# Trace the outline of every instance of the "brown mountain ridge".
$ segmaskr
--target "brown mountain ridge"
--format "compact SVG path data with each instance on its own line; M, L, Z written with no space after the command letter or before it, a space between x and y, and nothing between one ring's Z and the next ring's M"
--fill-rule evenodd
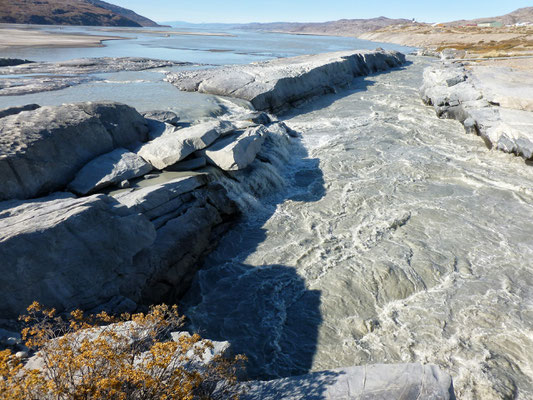
M0 22L5 23L69 25L106 26L138 27L145 26L159 26L157 23L130 10L99 0L0 0Z
M289 22L269 23L256 23L244 25L246 29L284 32L298 34L311 34L324 35L347 36L356 36L363 33L383 28L391 25L408 24L413 21L405 19L392 19L384 17L367 19L343 19L335 21L331 21L322 23L293 23Z

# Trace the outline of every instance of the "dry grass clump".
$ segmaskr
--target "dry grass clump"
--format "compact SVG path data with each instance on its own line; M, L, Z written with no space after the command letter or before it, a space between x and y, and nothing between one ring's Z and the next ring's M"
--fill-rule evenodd
M152 307L149 313L127 314L114 318L105 313L87 317L79 310L73 312L65 319L57 316L55 310L46 309L34 302L28 309L28 314L22 317L22 321L27 325L22 334L27 346L37 354L27 366L9 350L0 352L0 398L27 400L88 400L95 399L128 400L176 399L189 400L196 399L237 398L239 394L236 375L244 362L244 357L240 356L229 359L218 356L212 357L205 363L206 355L213 346L211 342L202 339L197 335L181 335L177 341L167 340L169 332L182 325L183 317L179 316L176 307L158 306Z

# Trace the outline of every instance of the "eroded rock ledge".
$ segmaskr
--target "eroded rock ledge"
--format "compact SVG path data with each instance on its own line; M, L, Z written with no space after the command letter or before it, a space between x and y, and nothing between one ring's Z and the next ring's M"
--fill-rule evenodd
M241 398L245 400L271 400L284 399L288 400L311 399L339 400L352 399L394 399L413 400L417 399L434 400L455 400L452 378L434 365L408 364L375 364L377 365L360 366L312 373L307 375L262 382L250 382L247 386L247 391Z
M176 115L168 112L146 113L147 119L127 105L107 102L93 103L88 102L51 107L27 106L0 111L0 175L0 259L0 283L4 289L0 295L0 312L3 318L17 318L34 299L61 311L80 307L87 310L99 307L112 311L136 308L138 303L151 304L166 301L186 290L199 265L200 259L211 251L239 214L239 210L220 180L246 180L247 175L263 170L273 161L272 149L290 144L291 131L268 115L243 109L230 115L188 127L180 126Z
M461 63L442 63L424 70L424 81L421 91L422 98L425 103L434 107L438 116L442 118L455 119L463 124L467 133L473 133L481 136L489 147L494 148L521 156L527 160L533 159L533 81L529 74L507 68L499 68L472 66L465 65Z
M277 112L309 98L333 91L337 88L350 84L356 76L362 76L400 66L405 63L405 56L399 52L379 50L373 51L358 50L286 58L240 66L230 66L213 69L189 71L167 74L167 80L181 90L198 92L233 97L248 100L258 110Z

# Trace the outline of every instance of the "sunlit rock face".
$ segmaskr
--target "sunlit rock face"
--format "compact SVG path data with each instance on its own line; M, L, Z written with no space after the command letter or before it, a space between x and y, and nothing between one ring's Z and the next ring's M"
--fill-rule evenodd
M257 110L265 110L278 112L312 97L332 92L339 87L349 85L355 76L362 76L400 66L405 62L405 56L399 52L379 50L374 51L358 50L286 58L240 66L229 66L217 69L171 73L167 74L167 80L182 90L195 91L244 99L250 101Z

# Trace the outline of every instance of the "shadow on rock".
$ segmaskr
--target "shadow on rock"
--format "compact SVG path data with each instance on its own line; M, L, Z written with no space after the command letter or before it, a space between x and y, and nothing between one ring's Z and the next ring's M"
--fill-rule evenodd
M321 400L327 397L328 389L336 384L346 372L340 371L325 371L323 372L315 373L308 376L291 378L268 382L255 382L246 389L246 393L240 398L243 400L254 400L258 399L267 400L273 400L282 398L287 399L296 399Z
M400 67L396 67L385 71L378 72L368 75L354 78L352 83L335 91L319 96L303 102L285 111L282 115L283 119L302 113L308 113L326 108L328 107L336 101L359 92L365 92L369 87L374 85L374 81L370 79L375 76L380 76L403 70L413 63L410 61L406 61L404 65Z
M294 267L286 265L248 265L245 260L267 239L267 231L263 227L274 213L277 205L287 200L298 202L312 202L320 200L325 194L324 182L319 160L310 158L299 140L295 139L288 151L290 160L282 172L285 186L263 198L258 209L250 210L242 221L225 235L218 247L206 260L203 268L199 271L191 288L182 301L184 314L190 319L190 328L208 339L229 341L235 353L245 354L248 358L247 377L251 379L270 379L304 374L310 371L317 346L318 330L322 322L320 311L321 291L307 289L304 278L300 277Z

